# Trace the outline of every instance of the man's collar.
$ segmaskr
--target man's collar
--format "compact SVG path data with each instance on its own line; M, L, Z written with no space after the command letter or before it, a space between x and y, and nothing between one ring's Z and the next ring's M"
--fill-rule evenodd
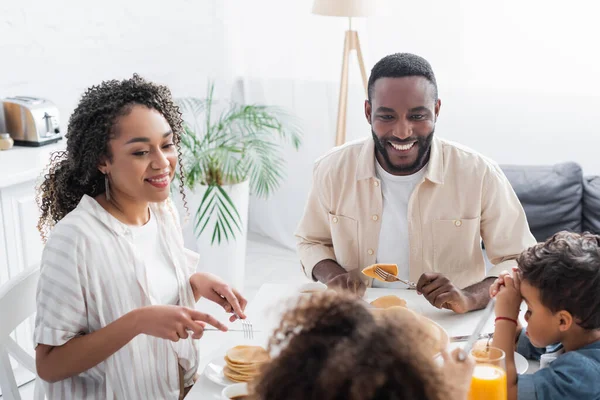
M359 154L356 173L356 180L362 180L376 178L375 163L375 145L373 139L371 139L366 141ZM425 177L427 179L434 183L440 184L444 184L444 170L442 144L440 140L434 136L430 150L430 156Z

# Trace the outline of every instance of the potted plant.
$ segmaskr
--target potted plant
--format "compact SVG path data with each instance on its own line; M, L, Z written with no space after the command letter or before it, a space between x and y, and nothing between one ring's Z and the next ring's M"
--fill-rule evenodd
M249 198L251 192L259 197L267 197L278 188L285 175L286 162L282 153L282 146L288 144L297 150L301 143L301 130L293 118L283 110L274 106L240 104L233 102L218 104L214 99L214 84L210 84L206 99L182 98L177 101L184 118L184 131L181 141L184 184L188 190L188 203L192 219L190 227L186 228L188 247L192 230L197 250L201 257L201 268L219 275L238 288L243 286Z

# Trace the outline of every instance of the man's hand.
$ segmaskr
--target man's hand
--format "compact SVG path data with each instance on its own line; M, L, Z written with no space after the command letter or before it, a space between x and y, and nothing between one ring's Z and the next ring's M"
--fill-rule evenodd
M349 272L338 275L326 283L329 288L336 290L348 291L360 297L363 297L366 291L366 286L362 280L354 274Z
M417 291L424 296L431 304L437 308L444 308L452 310L457 313L466 313L472 309L472 302L470 296L464 291L455 286L448 278L441 274L437 273L425 273L421 275L417 284Z
M362 280L354 273L349 273L335 261L331 260L322 260L313 268L313 276L319 281L326 284L330 288L332 289L349 291L361 297L363 296L366 290L366 286Z

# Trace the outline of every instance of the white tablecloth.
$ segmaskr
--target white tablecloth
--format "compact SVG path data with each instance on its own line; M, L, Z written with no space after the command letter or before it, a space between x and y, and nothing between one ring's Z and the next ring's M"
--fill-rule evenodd
M199 372L203 372L206 365L213 360L222 358L227 349L236 345L248 343L266 345L269 335L277 326L282 314L289 306L293 305L299 294L303 284L294 285L264 284L253 299L248 305L246 312L248 319L253 325L256 337L251 341L245 340L239 321L230 325L230 332L207 331L200 342L200 363ZM480 318L481 310L461 315L448 310L440 310L430 305L428 301L414 290L392 289L377 289L369 288L365 296L365 300L370 301L385 295L394 294L406 300L408 307L435 321L445 329L450 336L457 336L470 335ZM202 373L200 378L196 383L186 398L187 400L221 399L220 394L223 387L211 381ZM489 319L482 333L493 333L493 318ZM223 320L225 314L216 308L211 307L211 311ZM534 361L530 366L530 370L536 370L537 366ZM206 305L202 305L201 309L206 310Z

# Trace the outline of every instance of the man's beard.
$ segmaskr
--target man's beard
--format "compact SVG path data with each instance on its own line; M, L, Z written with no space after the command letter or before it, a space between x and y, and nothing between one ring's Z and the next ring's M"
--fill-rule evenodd
M389 156L386 144L389 141L399 144L406 144L406 141L384 139L383 141L379 139L372 128L372 134L375 145L376 151L383 159L386 165L382 167L392 174L399 175L409 175L417 172L428 162L429 158L431 145L435 129L433 129L426 137L417 137L418 152L416 160L412 164L405 166L399 166L392 163Z

